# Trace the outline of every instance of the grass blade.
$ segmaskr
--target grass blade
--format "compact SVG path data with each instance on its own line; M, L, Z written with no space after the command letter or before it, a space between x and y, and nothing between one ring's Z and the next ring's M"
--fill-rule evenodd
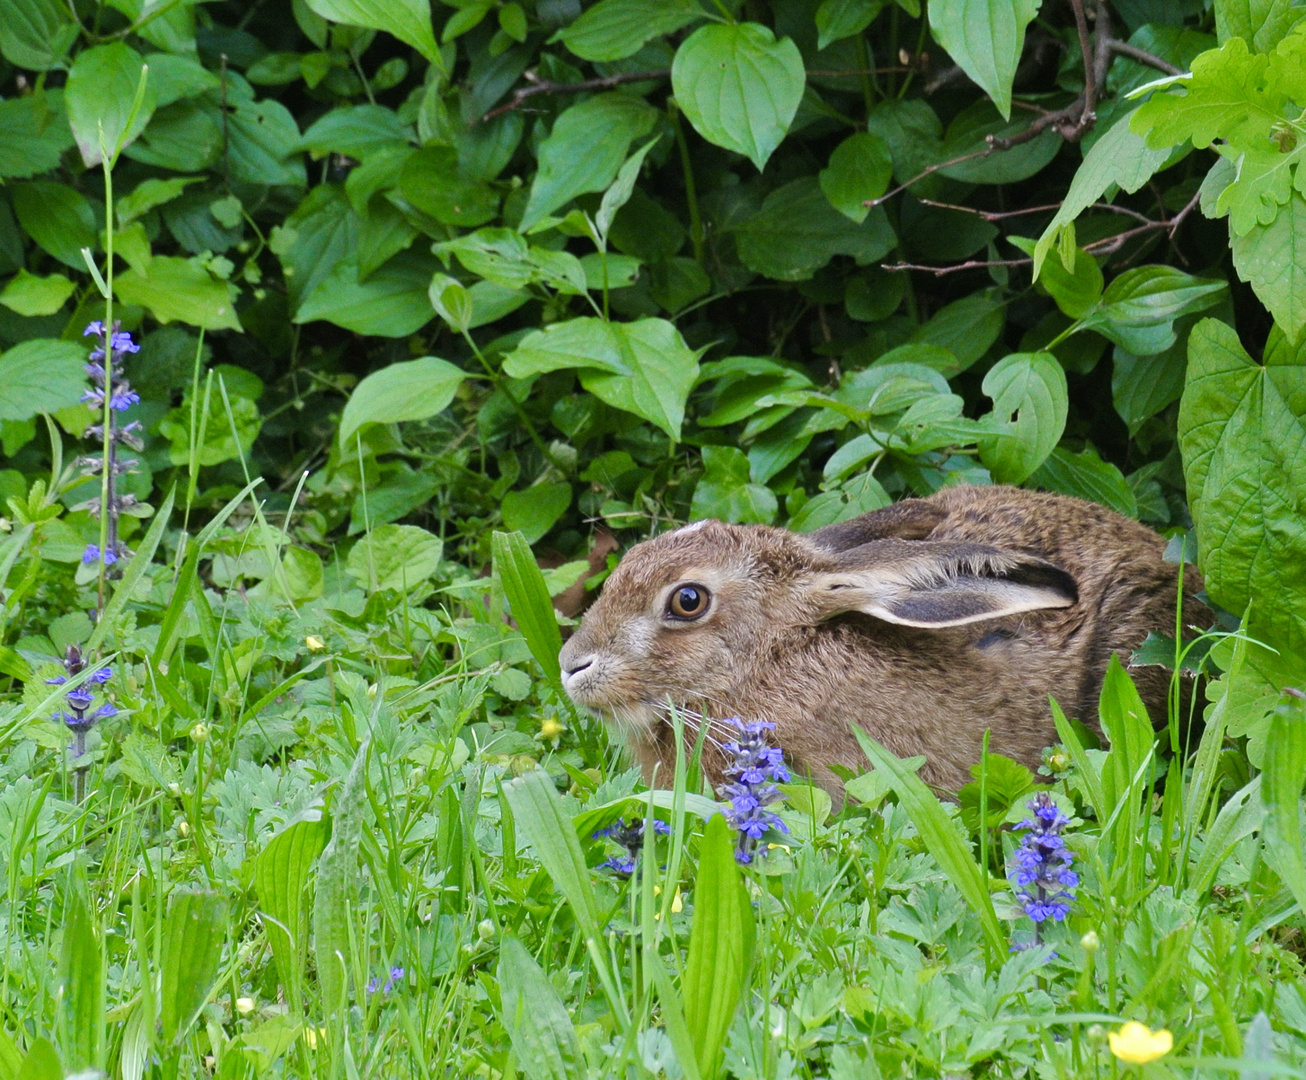
M726 1035L739 1004L752 956L755 932L752 909L734 857L734 839L723 815L717 814L707 822L694 893L694 914L683 981L685 1016L700 1076L709 1079L717 1075Z
M536 660L552 682L559 683L561 672L558 655L562 647L561 635L546 584L528 544L520 532L494 532L492 538L494 569L515 620Z
M694 1044L686 1021L683 1003L659 954L651 951L645 957L645 962L657 991L662 1019L685 1080L699 1080L700 1076L694 1054Z
M496 976L500 986L501 1017L522 1070L530 1080L582 1080L588 1073L572 1021L559 994L540 966L517 938L505 934L501 942Z
M1237 843L1261 827L1266 812L1260 797L1261 777L1257 777L1233 795L1223 807L1205 836L1202 853L1191 875L1187 893L1192 898L1202 897L1211 886L1220 867L1228 857Z
M994 908L984 873L976 862L967 842L961 837L941 804L919 777L904 767L896 757L854 725L853 731L863 751L876 769L885 773L927 848L980 920L989 952L990 963L1006 955L1008 944Z
M1262 833L1267 861L1291 892L1302 910L1306 911L1306 851L1301 831L1301 794L1306 778L1306 711L1297 700L1290 705L1279 707L1272 719L1266 746L1261 795L1266 812Z

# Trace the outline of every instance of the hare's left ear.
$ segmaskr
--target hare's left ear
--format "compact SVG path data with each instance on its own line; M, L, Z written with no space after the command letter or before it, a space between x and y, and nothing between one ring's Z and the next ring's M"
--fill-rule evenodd
M833 567L814 574L808 583L809 596L819 621L854 610L896 624L924 628L951 627L1025 612L1072 606L1079 597L1074 577L1040 558L1013 551L971 543L923 541L879 540L845 551L836 556Z

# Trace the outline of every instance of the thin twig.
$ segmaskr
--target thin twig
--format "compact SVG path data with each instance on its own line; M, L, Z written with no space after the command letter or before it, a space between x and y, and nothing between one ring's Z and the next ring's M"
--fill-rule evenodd
M523 76L532 85L515 90L507 102L483 115L480 122L486 122L498 116L514 110L533 97L542 94L566 94L611 89L621 85L637 82L662 80L670 77L670 69L649 71L625 72L599 78L570 83L542 80L534 70L527 70Z
M1108 40L1108 47L1111 52L1125 57L1169 75L1182 75L1184 71L1159 57L1120 39L1113 38Z
M988 211L963 205L946 203L918 197L920 204L942 209L970 213L980 217L986 222L995 222L1011 218L1041 212L1053 211L1060 208L1061 203L1046 204L1007 211ZM1141 222L1149 223L1153 220L1141 213L1132 209L1098 201L1087 208L1110 212L1133 218Z

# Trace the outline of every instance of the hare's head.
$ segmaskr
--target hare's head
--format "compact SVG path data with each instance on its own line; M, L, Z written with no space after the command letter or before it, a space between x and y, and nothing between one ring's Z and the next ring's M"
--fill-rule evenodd
M634 546L607 580L604 591L560 654L565 689L575 702L645 735L667 717L667 701L719 717L735 715L734 704L775 665L788 663L790 646L833 617L856 612L889 623L921 628L953 627L1033 610L1071 606L1078 598L1074 580L1058 567L1026 554L970 543L883 539L838 551L840 534L818 532L804 536L773 528L701 521Z

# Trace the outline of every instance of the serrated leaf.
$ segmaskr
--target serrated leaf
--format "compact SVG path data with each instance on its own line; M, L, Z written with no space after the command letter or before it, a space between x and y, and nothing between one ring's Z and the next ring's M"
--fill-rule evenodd
M1242 38L1260 52L1271 51L1302 17L1300 5L1292 0L1222 0L1214 5L1216 31L1221 45L1233 38Z
M1254 225L1245 236L1231 236L1234 266L1240 278L1248 283L1290 341L1297 341L1306 322L1306 198L1295 192L1269 225Z
M971 79L987 92L1005 119L1011 115L1011 85L1023 49L1026 27L1038 12L1041 0L933 0L929 9L930 28L934 37Z
M375 528L352 548L346 561L347 572L362 586L371 590L389 589L406 592L422 584L438 570L443 552L443 544L440 538L417 526L386 524Z
M332 805L332 835L319 860L313 912L315 962L325 1011L329 1015L348 1006L351 913L356 911L359 880L359 852L367 797L366 784L370 744L364 739Z
M747 156L760 171L783 139L802 99L805 83L805 69L797 46L788 37L777 41L772 31L756 22L702 26L679 46L672 67L672 84L677 104L701 136L714 144Z
M443 359L427 356L390 365L365 377L354 390L341 416L338 439L341 446L348 446L352 435L364 425L370 423L393 423L426 419L443 411L450 403L466 375L461 369Z
M994 402L992 417L1003 425L1009 437L980 439L980 457L1000 483L1019 483L1028 477L1048 456L1060 441L1068 414L1068 390L1064 371L1051 354L1042 352L1009 355L993 367L985 376L981 388Z

